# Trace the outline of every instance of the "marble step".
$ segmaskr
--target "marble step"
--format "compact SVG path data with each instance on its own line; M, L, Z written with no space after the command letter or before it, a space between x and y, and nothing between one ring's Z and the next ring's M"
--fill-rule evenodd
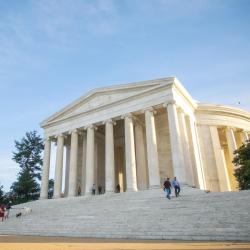
M51 200L41 200L20 205L15 207L11 212L10 219L0 224L0 234L13 234L86 237L119 238L148 239L170 239L188 240L192 239L201 240L249 240L250 230L250 217L249 213L250 207L249 203L250 191L226 193L211 193L207 194L199 190L183 186L181 196L178 198L166 199L163 191L159 189L129 193L101 195L86 197L80 197ZM31 207L33 211L31 214L24 215L19 218L15 218L15 213L25 206Z

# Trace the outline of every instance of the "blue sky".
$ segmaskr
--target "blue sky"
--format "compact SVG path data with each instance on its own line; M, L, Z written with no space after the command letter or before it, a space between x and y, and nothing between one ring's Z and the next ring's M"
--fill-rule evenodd
M43 120L92 88L109 85L170 76L176 76L183 84L194 98L203 102L219 103L235 106L250 111L250 0L184 0L180 1L160 0L99 0L39 0L14 0L8 1L0 0L0 112L1 116L0 131L0 182L7 191L14 180L19 169L11 159L15 139L19 140L27 131L36 129L42 134L39 123Z

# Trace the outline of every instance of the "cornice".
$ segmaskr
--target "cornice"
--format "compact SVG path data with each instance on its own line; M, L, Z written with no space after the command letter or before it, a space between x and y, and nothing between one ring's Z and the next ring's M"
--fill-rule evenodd
M196 110L196 114L201 114L218 115L222 115L239 118L246 120L250 122L250 113L241 109L233 107L215 104L200 103L199 102Z

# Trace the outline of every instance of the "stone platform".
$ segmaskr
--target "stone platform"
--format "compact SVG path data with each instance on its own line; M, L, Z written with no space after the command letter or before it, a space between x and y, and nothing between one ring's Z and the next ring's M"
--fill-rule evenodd
M203 240L226 241L250 241L250 191L215 193L205 193L197 189L184 187L179 198L172 197L171 200L166 199L162 190L151 190L128 193L98 195L94 196L69 198L50 200L40 200L17 206L12 210L9 220L0 223L0 234L51 236L89 237L102 238L156 239L177 240ZM32 208L32 213L16 218L15 215L24 205Z

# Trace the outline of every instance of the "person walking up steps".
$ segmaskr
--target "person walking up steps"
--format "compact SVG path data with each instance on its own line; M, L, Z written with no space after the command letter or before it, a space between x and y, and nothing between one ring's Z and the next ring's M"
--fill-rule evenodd
M171 184L169 180L169 178L167 178L167 179L164 183L164 191L167 193L166 198L170 199L171 189Z
M178 197L180 192L180 186L179 182L178 182L176 177L174 177L174 180L172 182L172 186L174 187L175 191L175 196Z

